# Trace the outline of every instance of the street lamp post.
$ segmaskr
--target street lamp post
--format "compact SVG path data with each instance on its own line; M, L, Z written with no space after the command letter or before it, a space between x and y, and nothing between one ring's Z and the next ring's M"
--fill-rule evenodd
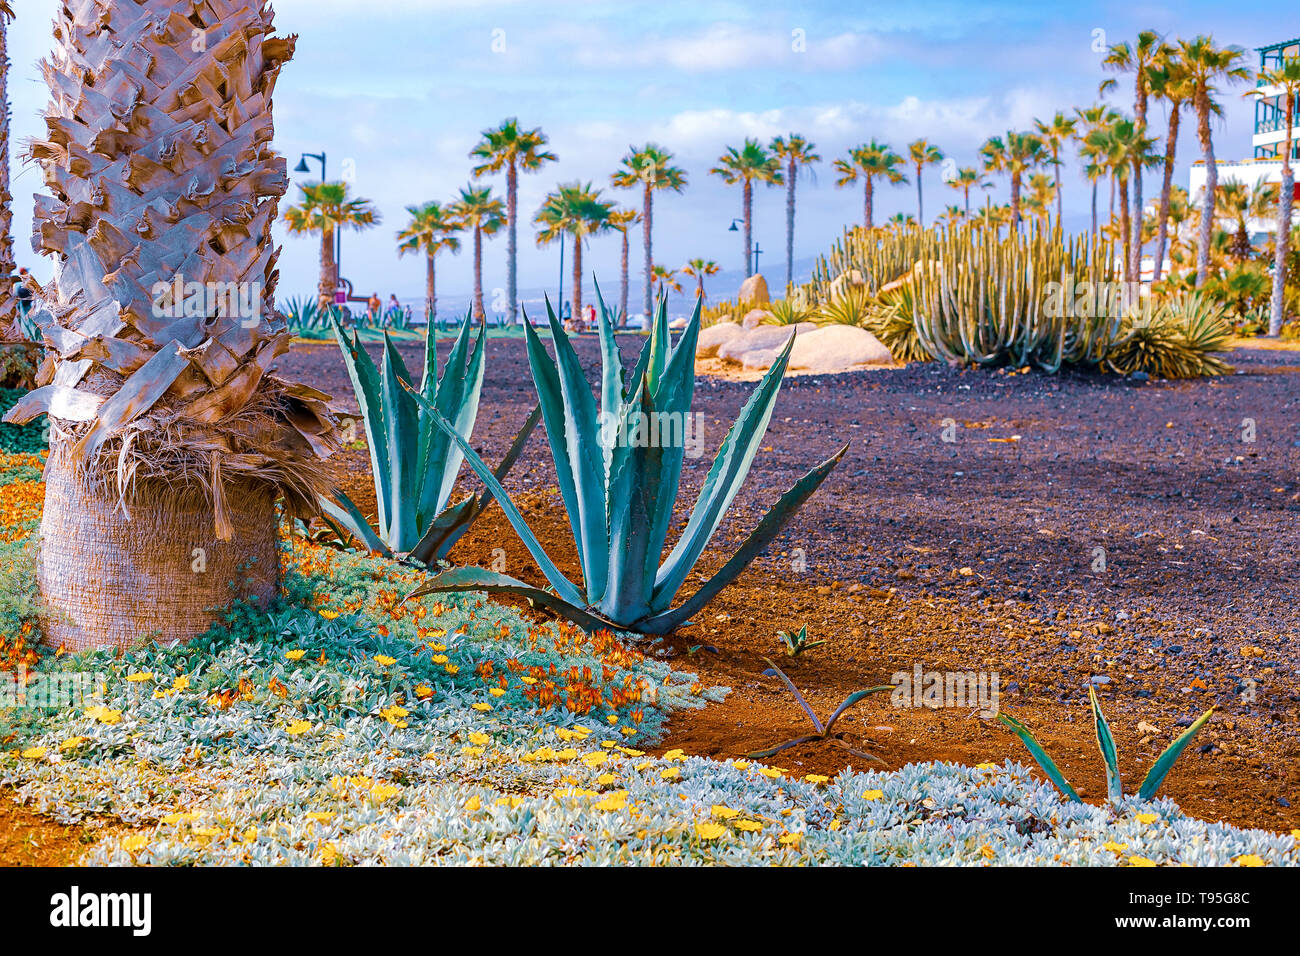
M735 232L739 231L738 225L744 221L738 218L733 218L729 227L728 231ZM748 253L746 253L747 262L746 264L748 267Z
M306 161L312 159L319 161L321 165L321 181L323 185L327 180L327 162L326 153L323 151L319 153L303 153L294 170L297 173L309 173L310 169ZM335 242L335 289L336 293L341 281L341 229L336 229Z

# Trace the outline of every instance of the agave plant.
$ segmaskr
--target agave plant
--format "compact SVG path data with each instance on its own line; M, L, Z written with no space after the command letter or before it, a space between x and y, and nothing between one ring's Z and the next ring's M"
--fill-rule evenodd
M1200 717L1161 754L1146 775L1137 795L1142 800L1152 799L1177 759L1214 712L1213 707ZM1122 786L1117 764L1117 753L1113 736L1101 710L1094 688L1089 687L1090 707L1094 722L1097 743L1105 764L1108 797L1113 803L1123 799ZM1055 786L1071 801L1082 802L1080 796L1068 782L1054 762L1022 722L1006 714L998 714L999 721L1016 733L1040 767Z
M870 302L868 294L863 288L856 286L848 286L837 296L822 305L813 318L821 324L839 324L857 326L862 326L869 316Z
M916 330L914 289L910 281L904 281L891 288L882 290L867 308L864 326L888 348L896 361L905 363L930 361L932 357L922 345Z
M679 540L662 561L685 457L685 434L695 387L694 361L700 324L700 302L675 347L671 344L665 302L661 297L651 332L629 379L625 375L613 332L612 316L597 289L602 365L599 408L574 350L548 302L547 312L557 358L551 359L530 323L524 323L528 354L560 488L581 563L584 585L581 589L561 573L488 468L430 398L416 397L440 428L460 446L468 462L498 501L554 591L542 590L506 575L475 568L448 570L432 578L410 596L466 590L523 596L583 626L662 635L686 622L745 569L828 476L847 449L847 445L805 475L773 505L735 554L698 591L677 608L671 605L738 493L765 434L789 357L793 337L755 389L723 441ZM669 440L655 440L647 432L653 428L662 439L666 426Z
M375 365L354 331L350 339L335 315L334 328L361 411L370 452L380 528L373 528L353 501L339 489L333 493L337 503L322 496L320 506L339 535L348 532L372 551L430 566L441 561L492 499L489 491L448 506L463 456L460 446L438 427L434 417L454 423L455 434L465 443L470 439L478 411L483 378L485 333L482 327L470 350L471 316L465 317L440 378L437 374L436 338L431 329L427 338L422 382L417 400L409 370L386 332L382 370ZM494 475L499 482L514 464L541 415L535 408Z
M1213 354L1227 350L1233 329L1224 316L1224 307L1202 295L1177 295L1150 312L1125 316L1120 337L1106 354L1105 367L1122 375L1142 371L1156 377L1170 379L1220 375L1230 372L1233 368Z
M773 672L789 690L814 726L816 733L793 738L774 747L746 754L751 758L764 759L803 743L816 740L830 742L862 758L883 763L878 757L853 747L833 734L833 728L839 717L851 707L872 694L895 690L895 685L881 685L854 692L847 697L823 724L806 700L786 674L769 659L764 658Z
M779 325L796 325L802 322L809 320L812 314L811 310L792 297L770 303L767 307L768 317L763 320L764 324Z
M787 656L797 656L806 650L826 644L826 640L809 641L807 625L805 624L796 632L778 632L778 637L785 646Z

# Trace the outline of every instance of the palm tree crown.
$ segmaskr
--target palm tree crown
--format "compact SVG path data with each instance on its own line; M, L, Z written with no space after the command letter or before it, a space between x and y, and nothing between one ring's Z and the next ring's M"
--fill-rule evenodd
M943 161L945 155L938 148L922 138L910 143L908 147L908 157L916 171L916 182L918 207L917 220L924 225L922 185L922 173L924 166L937 164Z
M547 196L533 220L540 227L537 240L540 247L562 239L567 234L573 237L573 289L574 315L580 315L582 308L582 260L583 242L589 236L608 229L613 204L602 200L599 189L593 189L592 183L575 182L562 185Z
M996 136L989 138L981 148L980 153L984 158L986 171L1004 173L1010 177L1011 193L1010 199L1011 221L1014 227L1018 228L1020 224L1020 188L1024 173L1050 161L1050 153L1042 139L1033 133L1008 131L1004 137Z
M648 319L652 312L653 282L652 236L653 216L653 192L668 189L680 193L688 181L684 170L672 164L673 154L653 143L648 143L639 148L630 146L619 167L611 176L611 184L617 188L641 188L643 193L642 211L644 280L643 301L644 314Z
M809 167L808 172L812 175L811 165L821 161L821 156L816 153L812 143L799 134L792 133L787 136L778 136L773 139L770 148L777 157L783 161L787 193L786 202L787 225L786 236L786 287L791 287L793 280L793 244L796 202L796 184L801 167Z
M320 269L318 296L322 302L331 302L339 281L334 252L334 236L339 229L365 230L382 223L382 216L369 199L348 197L349 188L346 182L322 182L299 185L301 196L298 204L287 207L283 217L289 233L295 235L317 235L321 236Z
M435 258L440 252L448 251L454 254L461 250L461 241L455 234L463 230L464 224L448 204L432 201L422 205L406 207L411 218L407 225L397 233L399 255L422 253L426 256L426 306L428 319L431 325L436 322Z
M450 206L450 214L460 219L473 236L473 261L474 277L473 314L480 322L486 325L486 314L483 303L482 284L482 237L494 235L505 225L504 206L501 200L493 195L490 187L479 187L469 184L461 189L458 197Z
M719 157L718 164L710 170L710 174L719 176L727 185L741 184L742 188L742 206L746 263L745 268L746 278L753 274L752 211L752 190L754 182L763 182L774 186L785 181L779 157L771 152L756 139L746 138L741 148L730 147Z
M891 150L890 146L873 140L868 143L850 150L846 158L836 159L833 165L838 175L836 185L841 188L860 180L864 182L864 226L869 229L873 227L873 200L874 180L880 178L891 184L905 183L907 178L900 168L904 162L903 158Z

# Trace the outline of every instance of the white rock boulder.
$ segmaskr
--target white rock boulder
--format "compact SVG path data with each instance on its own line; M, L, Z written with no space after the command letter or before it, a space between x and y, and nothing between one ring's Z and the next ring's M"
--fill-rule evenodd
M830 325L807 332L800 332L791 351L789 367L793 369L831 373L868 365L893 365L894 359L888 348L866 329L848 325Z
M781 348L796 330L801 334L816 329L815 324L806 322L795 325L762 325L733 336L716 351L719 358L744 364L745 353L767 351Z
M700 330L697 342L697 358L714 357L718 352L719 348L738 335L743 334L743 330L740 324L732 321L718 322Z
M773 314L764 309L752 309L744 315L741 325L747 330L753 329L763 324L766 319Z
M740 304L765 305L770 302L769 291L764 277L759 273L744 280L739 288L736 301Z

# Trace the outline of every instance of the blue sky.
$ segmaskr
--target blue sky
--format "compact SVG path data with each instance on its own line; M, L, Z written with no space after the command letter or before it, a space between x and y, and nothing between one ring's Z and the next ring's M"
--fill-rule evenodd
M655 259L672 267L699 255L734 270L743 264L740 235L726 230L740 210L740 192L706 173L726 145L796 131L813 140L824 159L813 180L801 180L795 257L815 257L862 214L860 189L836 189L829 161L872 137L899 149L923 135L962 165L972 164L985 137L1094 100L1103 74L1093 38L1116 43L1150 27L1173 37L1209 32L1221 42L1253 47L1300 34L1293 3L1256 0L1248 9L1201 2L1153 3L786 3L677 0L656 3L512 0L274 0L279 32L300 34L296 57L282 72L275 99L277 146L294 166L301 152L327 150L333 179L348 165L356 192L375 201L386 221L377 230L344 236L344 271L361 290L417 298L423 290L423 262L396 258L393 236L411 203L448 198L470 178L469 152L482 129L512 115L547 132L560 161L521 181L520 219L531 218L546 192L559 181L590 180L620 202L636 202L634 193L609 189L608 178L630 143L657 142L674 151L690 180L683 195L662 194L656 206ZM10 29L14 139L41 134L45 91L34 63L47 51L56 0L17 0L19 19ZM770 278L783 278L784 194L779 188L756 192L756 238L768 252L761 265ZM41 184L37 169L21 170L14 158L15 228L19 262L43 276L51 271L29 251L31 195ZM281 295L302 294L315 287L317 242L283 237ZM1233 92L1215 132L1220 158L1248 156L1253 106ZM520 285L553 286L558 268L557 247L538 249L521 221ZM591 240L586 262L608 288L617 285L619 245L613 236ZM1089 196L1076 163L1063 171L1067 225L1086 225ZM468 254L439 259L439 293L465 293L472 280ZM878 192L876 216L916 211L913 186ZM932 167L925 175L927 215L959 199ZM485 287L504 284L504 235L485 247ZM1185 123L1177 181L1184 184L1196 149L1190 123ZM1110 101L1131 110L1130 86L1124 81ZM633 239L634 272L640 256L639 239ZM1004 181L992 195L1006 201ZM1152 120L1163 129L1163 109Z

